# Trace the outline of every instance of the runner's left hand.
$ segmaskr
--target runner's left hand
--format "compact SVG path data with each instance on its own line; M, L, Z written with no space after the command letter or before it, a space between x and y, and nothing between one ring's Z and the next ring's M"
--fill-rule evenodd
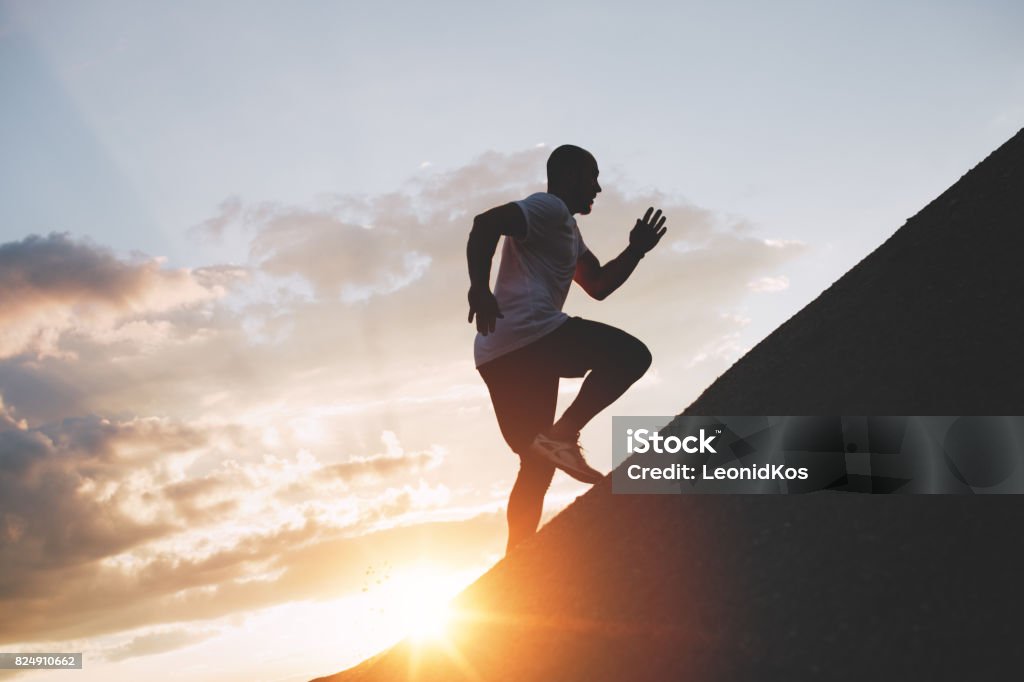
M638 219L629 236L629 247L641 257L656 246L667 231L667 227L663 227L667 219L659 208L655 213L653 207L649 207L642 219Z

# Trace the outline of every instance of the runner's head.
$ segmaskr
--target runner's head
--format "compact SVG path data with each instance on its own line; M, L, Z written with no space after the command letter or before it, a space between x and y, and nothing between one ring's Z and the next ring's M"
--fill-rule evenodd
M601 190L598 180L599 170L595 157L580 147L572 145L561 145L552 152L547 162L548 192L561 198L567 205L572 214L580 213L585 215L590 213L594 199Z

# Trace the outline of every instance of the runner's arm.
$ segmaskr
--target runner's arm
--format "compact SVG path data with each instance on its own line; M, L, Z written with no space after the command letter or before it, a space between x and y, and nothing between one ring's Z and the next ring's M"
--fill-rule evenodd
M652 206L647 211L643 218L637 220L630 234L628 245L619 256L602 266L594 254L588 250L579 257L573 279L593 298L603 300L626 281L646 253L655 247L667 231L664 225L666 220L660 209L655 213Z
M490 289L490 271L493 258L500 236L505 235L521 238L526 237L527 227L525 218L517 203L508 203L485 212L475 217L467 244L467 261L471 285L469 292L469 314L468 321L472 323L475 315L478 331L485 336L495 329L496 319L502 317L496 301Z
M580 256L573 279L593 298L603 300L625 282L632 273L642 256L627 247L620 255L602 266L596 256L589 250Z

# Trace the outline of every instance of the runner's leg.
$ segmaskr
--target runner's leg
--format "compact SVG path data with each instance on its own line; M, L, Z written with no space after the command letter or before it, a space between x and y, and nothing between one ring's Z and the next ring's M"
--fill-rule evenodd
M590 370L586 377L576 398L548 432L553 438L572 439L591 419L617 399L646 372L651 363L651 355L645 344L628 333L608 325L578 318L573 318L559 330L567 332L561 337L560 349L563 354L563 364L570 366L574 364Z
M537 433L548 428L554 420L559 377L548 368L540 357L528 347L501 357L480 367L479 371L488 387L500 429L507 443L520 456L520 468L508 502L507 515L509 529L507 552L535 533L542 515L544 496L551 482L555 469L554 465L530 452L530 445Z
M555 470L554 465L548 461L531 454L520 455L520 470L510 495L507 510L507 517L509 529L506 554L516 546L536 533L542 515L544 498L552 480Z

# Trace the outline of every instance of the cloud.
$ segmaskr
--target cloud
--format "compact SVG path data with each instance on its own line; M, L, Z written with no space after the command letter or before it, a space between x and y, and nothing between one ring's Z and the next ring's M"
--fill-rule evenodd
M340 535L313 521L251 538L217 549L205 558L192 560L167 554L141 565L95 564L62 574L45 600L19 594L4 600L0 616L0 643L88 637L114 632L216 618L300 599L310 599L359 590L368 564L384 561L396 566L421 559L427 546L439 562L455 566L479 563L485 555L498 549L503 528L503 515L489 513L458 521L425 523L396 527L357 536ZM143 640L136 645L161 643Z
M85 565L172 532L178 526L173 516L161 513L161 500L153 496L148 487L174 475L179 458L203 444L204 437L193 429L158 419L134 419L120 424L97 418L70 419L41 428L28 428L24 422L14 422L5 408L4 429L0 431L0 563L5 569L0 575L0 601L14 597L44 597L52 587L50 582L62 569Z
M205 640L219 633L212 630L196 630L184 628L178 628L147 633L134 637L126 643L109 649L101 653L104 660L115 662L133 658L157 654L180 649Z
M217 268L201 273L183 269L166 269L159 259L138 257L124 261L107 249L74 239L65 234L54 233L47 236L30 236L20 241L0 245L0 358L27 352L41 355L58 353L60 335L71 330L82 332L92 328L109 332L125 317L149 313L160 313L212 300L224 294L225 269Z
M251 254L258 267L267 273L278 276L297 275L311 282L321 296L330 297L342 296L347 300L360 300L374 294L389 294L411 283L423 275L430 258L415 249L406 231L391 223L368 225L355 224L325 212L267 204L257 207L248 213L248 221L257 225L257 233L251 244ZM416 221L410 214L407 220Z
M31 428L0 400L0 566L0 641L74 633L91 634L129 627L116 614L134 609L133 602L151 600L175 603L192 591L229 589L267 571L277 575L290 569L290 554L302 547L400 522L402 517L445 504L450 499L445 487L425 484L377 490L369 484L430 470L443 461L444 449L436 445L420 452L407 452L394 434L383 433L384 453L330 464L303 450L288 458L259 453L253 446L254 437L243 428L226 425L185 424L167 419L138 418L119 422L92 416ZM165 622L165 610L137 615L134 625ZM185 612L172 609L179 619L189 618Z
M789 278L783 275L775 277L762 277L748 282L747 288L756 293L772 293L782 291L788 289L789 285Z
M346 461L324 467L318 472L318 476L322 479L347 481L366 476L381 477L398 473L409 474L434 468L439 465L444 456L444 449L436 446L421 452L407 454L400 446L394 433L386 431L381 438L388 447L388 454L366 457L355 457Z
M242 212L242 200L236 196L229 196L221 202L215 215L190 229L190 234L211 241L220 241L228 227L240 220Z
M8 347L44 353L35 357L0 359L0 391L33 423L77 413L134 412L197 415L196 406L207 405L214 411L335 400L326 393L344 393L356 404L399 399L403 382L424 372L424 363L462 367L447 380L478 383L470 362L473 330L466 322L465 243L473 215L543 188L544 148L508 154L488 152L460 168L419 173L398 191L377 195L335 194L310 207L227 198L208 222L215 231L232 222L250 241L251 262L244 268L215 266L188 271L163 268L155 259L121 260L110 252L63 237L34 238L3 247L34 251L24 245L38 239L70 254L63 260L94 262L94 271L122 273L119 286L79 287L77 278L58 302L26 308L13 320L18 339ZM654 190L629 194L608 181L591 216L579 218L585 240L602 261L609 261L625 246L632 223L652 204L662 207L669 219L667 240L645 259L627 284L599 306L576 291L569 298L567 311L617 324L657 346L657 338L673 337L666 347L673 355L692 356L708 341L701 330L719 327L718 313L736 306L751 292L746 283L777 274L807 247L797 242L759 237L750 225ZM144 296L132 309L116 292L144 290L158 302L175 292L190 293L178 307L152 313ZM114 320L90 323L84 307L68 300L99 300ZM20 260L23 274L43 266L37 258ZM208 401L230 385L230 400ZM639 312L661 309L660 320ZM294 377L314 375L316 382L297 382ZM654 347L656 363L666 352Z
M22 430L27 429L27 423L22 419L17 419L13 413L13 411L4 404L2 395L0 395L0 432L17 429Z

